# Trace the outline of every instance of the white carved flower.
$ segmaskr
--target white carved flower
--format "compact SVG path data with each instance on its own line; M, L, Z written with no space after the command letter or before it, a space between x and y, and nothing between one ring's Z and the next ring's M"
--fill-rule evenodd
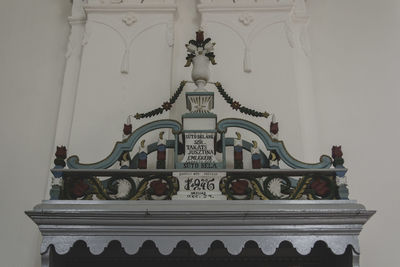
M134 15L133 13L129 13L125 15L122 19L123 22L128 26L129 26L136 22L137 20L137 19Z
M240 21L243 25L247 26L251 24L254 20L253 16L252 16L248 13L243 13L239 18L239 23Z
M109 194L110 198L115 199L120 199L125 197L129 195L129 194L132 189L132 185L125 179L119 179L116 181L117 185L117 193L115 194Z
M281 179L277 178L274 178L269 182L267 186L268 186L268 190L276 197L281 198L287 197L290 195L284 194L281 192L283 183Z

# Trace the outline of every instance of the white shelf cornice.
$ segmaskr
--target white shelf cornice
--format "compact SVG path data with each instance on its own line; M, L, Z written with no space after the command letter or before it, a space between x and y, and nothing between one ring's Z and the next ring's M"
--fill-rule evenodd
M141 12L156 12L167 13L176 12L177 8L175 1L171 1L167 2L163 1L147 3L145 2L141 3L127 2L126 1L119 3L92 3L90 2L84 6L85 12L128 12L132 11Z
M270 11L289 11L293 9L295 5L293 1L289 0L279 1L274 0L258 1L251 0L245 1L218 1L202 0L198 6L198 10L201 12L233 12L238 11L236 12L251 11L255 12L259 11L261 12Z

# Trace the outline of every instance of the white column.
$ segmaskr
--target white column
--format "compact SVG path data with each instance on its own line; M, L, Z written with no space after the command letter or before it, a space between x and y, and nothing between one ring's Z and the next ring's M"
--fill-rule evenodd
M289 24L292 29L294 40L293 55L294 69L298 98L300 125L301 134L304 154L304 160L311 163L317 161L320 154L319 146L317 122L315 105L316 105L312 81L312 75L310 61L310 48L307 27L309 20L306 10L304 0L296 0L291 20Z
M87 0L73 0L72 15L68 18L71 28L66 55L66 61L63 84L62 86L60 100L57 123L53 149L54 154L57 146L65 146L69 149L70 136L71 132L75 101L80 70L82 50L82 45L85 28L86 18L85 12L83 6ZM49 198L49 191L51 187L52 175L50 172L47 187L45 194L45 198ZM54 166L53 160L55 158L53 154L50 160L50 169Z

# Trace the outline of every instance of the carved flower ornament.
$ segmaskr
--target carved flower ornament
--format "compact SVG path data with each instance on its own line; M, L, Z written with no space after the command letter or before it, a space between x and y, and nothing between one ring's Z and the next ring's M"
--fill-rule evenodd
M55 156L58 158L65 159L67 155L67 150L65 146L57 146Z
M244 180L237 180L239 181L232 182L232 187L231 187L233 194L238 195L244 195L248 192L249 188L249 186L248 181Z
M56 168L62 167L62 168L66 166L65 160L67 156L67 150L65 146L57 146L56 153L55 152L56 160L55 158L54 163Z
M275 135L279 132L279 129L278 122L271 122L270 125L270 132Z
M232 109L236 110L240 109L241 105L239 102L235 101L234 100L231 104Z
M155 180L150 183L150 187L151 193L152 193L157 196L160 196L165 195L168 188L166 183L163 183L162 180Z
M211 38L208 38L204 39L204 32L200 30L196 32L196 40L190 40L188 44L185 45L187 49L188 54L186 58L187 62L186 61L185 67L189 67L192 63L192 59L197 56L203 54L207 57L208 57L212 64L216 65L215 59L215 55L213 52L215 44L214 42L211 42Z
M127 13L122 19L123 22L128 26L130 26L137 21L137 19L134 15L133 13Z
M251 24L254 20L253 16L252 16L248 13L243 13L239 18L239 23L240 21L243 25L247 26Z
M330 190L327 182L319 178L317 178L311 183L311 187L317 195L322 197L325 196L330 193Z
M343 152L342 151L341 146L333 146L332 149L332 158L341 158L343 156Z
M73 195L78 198L84 196L86 192L89 188L89 185L86 183L85 183L83 179L78 179L73 185L72 190L71 190Z
M162 105L162 108L167 111L171 109L172 108L172 104L171 103L167 101L168 102L164 102Z
M132 124L124 124L123 133L126 135L130 135L132 132Z
M344 161L342 157L343 157L343 154L341 146L333 146L332 149L332 158L334 159L333 163L334 167L339 166L343 167Z

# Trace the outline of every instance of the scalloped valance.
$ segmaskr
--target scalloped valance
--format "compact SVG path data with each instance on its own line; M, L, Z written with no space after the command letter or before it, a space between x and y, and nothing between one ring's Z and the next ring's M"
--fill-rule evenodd
M300 255L308 255L317 241L324 241L334 254L339 255L343 254L348 246L352 246L354 253L359 253L358 237L363 225L374 212L365 210L364 206L351 201L270 201L142 201L138 202L118 201L45 201L38 205L31 211L26 212L37 224L43 236L41 254L47 254L51 245L58 254L67 254L77 241L84 241L92 254L97 255L103 252L111 241L119 241L127 254L136 254L145 241L152 240L162 255L169 255L180 241L186 241L197 255L204 255L214 241L221 241L231 255L238 255L248 241L254 241L265 255L273 255L283 241L289 241Z

